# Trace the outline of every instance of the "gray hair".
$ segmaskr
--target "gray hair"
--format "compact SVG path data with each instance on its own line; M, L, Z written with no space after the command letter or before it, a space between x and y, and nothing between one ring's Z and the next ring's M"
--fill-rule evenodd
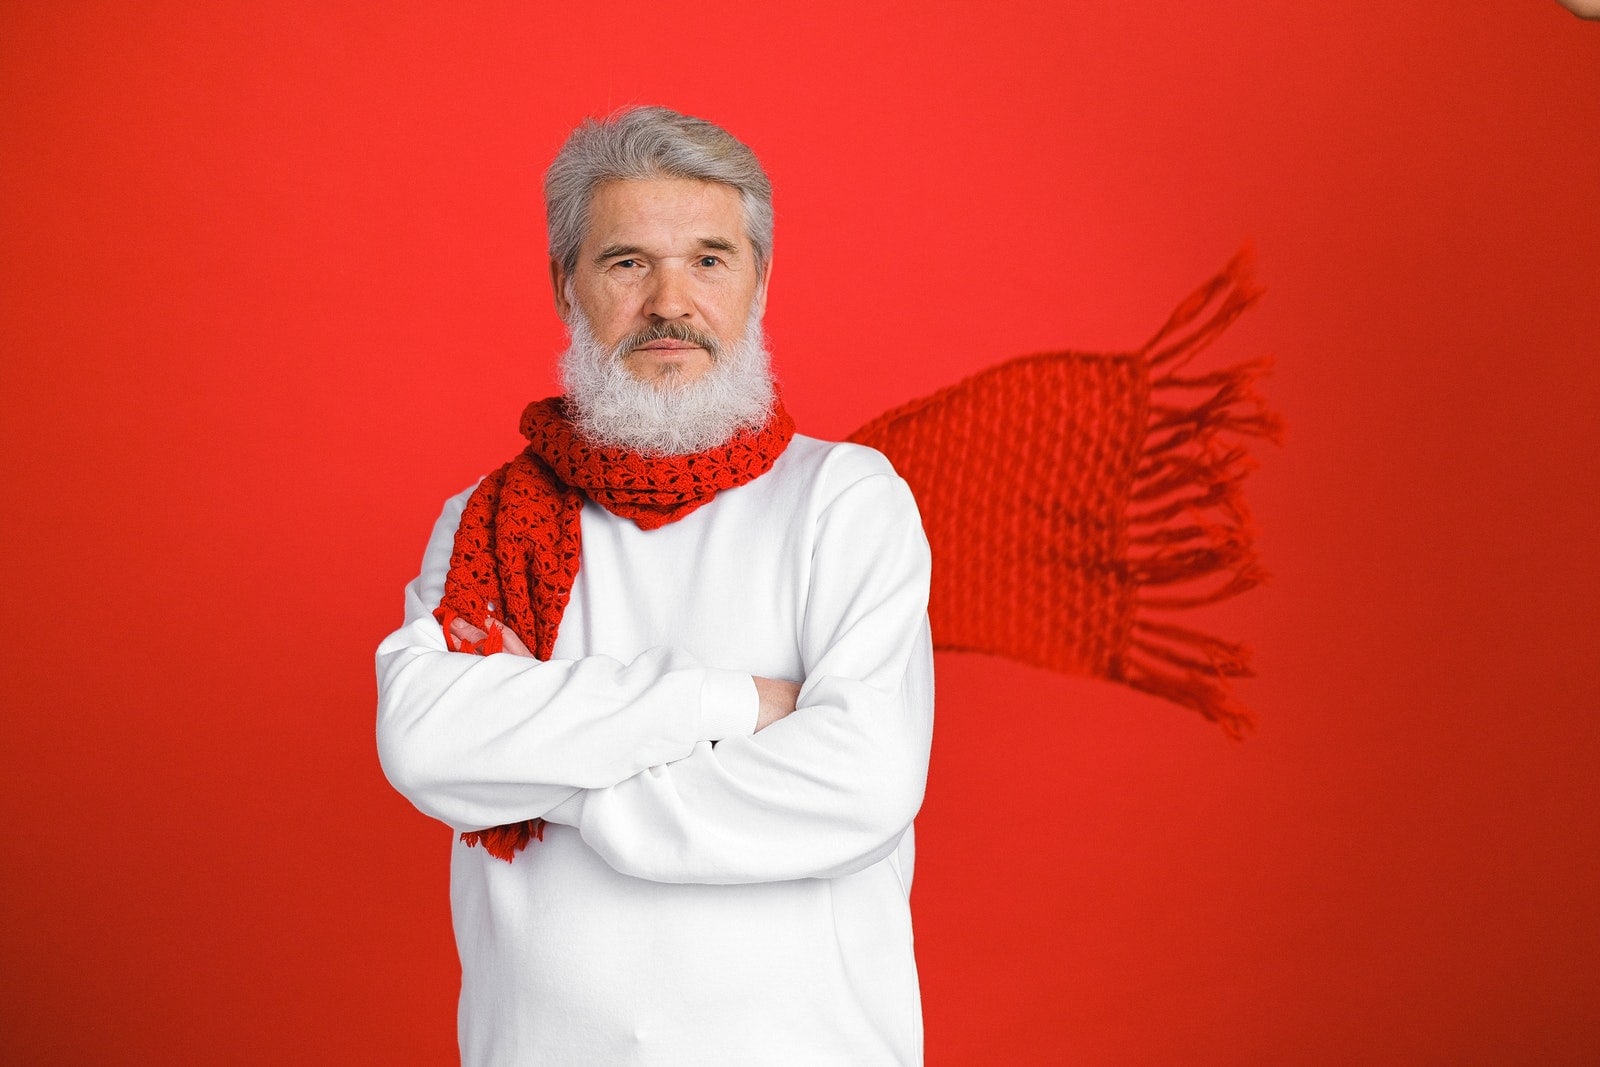
M741 194L745 226L760 274L765 273L772 251L773 214L771 184L752 150L717 125L659 106L625 108L602 120L587 119L572 132L547 171L544 182L550 255L570 278L576 268L578 252L588 224L590 203L597 188L608 181L673 177L720 183L735 188Z

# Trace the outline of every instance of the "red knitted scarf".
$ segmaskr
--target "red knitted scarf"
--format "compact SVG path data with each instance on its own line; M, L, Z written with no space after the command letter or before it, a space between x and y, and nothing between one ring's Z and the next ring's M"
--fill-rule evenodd
M1245 647L1172 621L1172 615L1234 596L1262 580L1242 484L1252 465L1244 437L1280 438L1283 424L1253 389L1269 363L1257 360L1203 373L1182 373L1185 366L1258 298L1246 250L1191 295L1143 347L1118 354L1062 351L1013 359L882 415L850 437L884 452L915 494L935 563L928 608L937 650L986 652L1070 673L1110 679L1195 709L1237 736L1250 726L1250 713L1233 699L1228 680L1251 674ZM462 519L439 619L447 629L457 615L491 633L472 652L498 651L500 635L487 621L501 619L542 658L548 658L579 561L578 513L584 496L650 530L765 472L793 435L793 424L780 407L766 427L697 456L656 459L596 448L577 436L559 399L531 404L522 418L530 448L479 485ZM542 819L463 835L506 861L542 831Z
M443 599L434 616L444 628L448 647L486 654L502 650L500 623L512 630L540 660L549 660L581 558L580 512L585 497L648 531L678 520L710 501L719 491L747 483L769 470L795 433L794 422L780 402L760 429L741 431L723 445L690 455L656 457L594 444L573 425L566 400L558 397L535 401L524 410L520 428L530 445L479 484L469 499L457 530ZM542 838L543 820L537 819L461 835L469 845L482 842L489 853L508 861L533 838ZM490 634L469 649L451 635L451 622L459 617Z
M1179 305L1159 331L1138 350L1102 353L1069 350L1018 357L881 415L849 438L882 451L914 492L934 561L929 611L936 649L994 654L1068 673L1112 680L1194 709L1237 737L1251 726L1251 715L1233 698L1229 679L1252 674L1245 646L1173 621L1191 610L1235 596L1263 580L1242 485L1253 466L1246 438L1280 439L1284 425L1253 388L1271 364L1261 359L1190 374L1184 368L1260 296L1248 247Z

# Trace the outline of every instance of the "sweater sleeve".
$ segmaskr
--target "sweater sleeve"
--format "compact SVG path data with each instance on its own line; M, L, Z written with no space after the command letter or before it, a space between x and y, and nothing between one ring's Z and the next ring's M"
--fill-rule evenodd
M428 544L420 576L406 587L405 623L379 645L376 657L378 692L377 744L380 761L388 780L420 810L463 831L538 818L580 789L610 786L648 767L683 758L700 744L753 733L758 705L753 679L747 674L703 667L682 649L650 648L627 663L607 656L545 661L507 654L484 656L448 651L432 611L441 598L455 533L468 493L449 500Z
M893 473L876 473L856 481L829 502L817 519L809 587L800 632L805 675L796 711L760 732L696 746L686 757L646 769L618 783L576 794L551 819L571 824L612 867L625 874L656 881L731 884L841 875L865 868L893 852L921 804L932 731L932 649L926 614L930 569L928 545L908 486Z

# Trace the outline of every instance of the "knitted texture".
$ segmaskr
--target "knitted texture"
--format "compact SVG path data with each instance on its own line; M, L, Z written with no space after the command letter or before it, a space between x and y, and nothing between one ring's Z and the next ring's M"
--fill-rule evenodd
M794 435L794 423L779 400L762 428L740 432L722 446L686 456L650 456L594 444L575 428L564 397L533 401L523 412L520 425L529 447L483 480L469 498L456 532L443 600L434 613L452 650L486 654L503 650L502 625L512 630L541 661L550 658L581 558L581 511L585 497L647 531L684 517L711 500L717 492L749 482L769 470ZM490 853L509 861L529 840L542 837L543 819L462 834L469 846L482 842ZM469 644L451 634L451 623L459 617L489 634L483 641Z
M1271 365L1265 359L1188 377L1179 370L1258 298L1246 249L1184 302L1149 342L1132 353L1102 354L1068 351L1017 358L884 414L850 437L885 452L918 501L934 562L929 612L937 649L989 653L1060 671L1115 680L1197 710L1237 736L1250 725L1250 713L1233 699L1227 680L1251 674L1246 648L1172 622L1167 613L1232 597L1262 581L1241 484L1252 464L1241 437L1281 439L1282 421L1266 408L1252 386Z
M1283 423L1254 390L1271 363L1260 359L1197 375L1180 371L1259 297L1247 249L1182 303L1149 342L1127 353L1057 352L1016 358L878 417L849 438L882 451L914 492L934 559L929 611L936 649L994 654L1065 672L1114 680L1196 710L1238 737L1251 725L1250 713L1233 698L1228 680L1252 674L1245 647L1171 621L1170 614L1232 597L1263 581L1242 486L1253 465L1243 438L1282 439ZM458 527L443 603L435 613L453 650L487 653L501 650L499 622L518 634L539 659L549 659L581 556L579 517L585 497L649 530L680 518L727 489L765 474L795 432L781 403L765 426L696 456L652 457L594 446L575 431L562 398L529 404L521 423L530 447L478 485ZM544 830L541 819L461 835L507 861ZM488 632L487 640L468 646L449 634L457 616Z

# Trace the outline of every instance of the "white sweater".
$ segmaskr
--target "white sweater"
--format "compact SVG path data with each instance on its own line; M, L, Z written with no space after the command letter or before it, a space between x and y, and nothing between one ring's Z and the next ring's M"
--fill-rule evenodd
M932 725L932 654L927 622L929 551L909 489L877 451L797 436L768 473L649 533L586 502L582 515L582 562L550 661L448 652L430 612L438 604L466 492L448 501L406 597L406 623L378 647L378 751L388 779L421 810L462 831L544 816L552 825L510 864L455 840L450 894L462 975L458 1033L465 1064L849 1064L920 1064L923 1036L908 903L913 851L911 823L923 796ZM757 734L754 675L802 681L797 711Z

